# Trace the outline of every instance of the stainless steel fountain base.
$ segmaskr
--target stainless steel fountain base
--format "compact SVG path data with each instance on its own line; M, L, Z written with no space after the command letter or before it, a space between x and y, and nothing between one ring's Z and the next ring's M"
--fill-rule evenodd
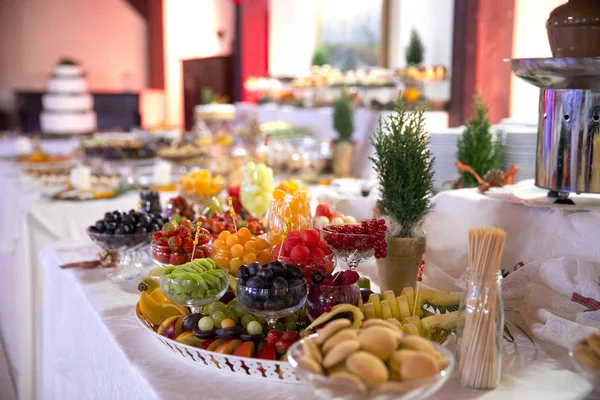
M600 56L586 58L550 58L516 59L510 60L512 69L516 76L541 89L540 95L536 166L536 185L558 193L560 198L571 192L580 193L600 193Z
M559 192L594 193L600 193L600 90L554 89L543 89L540 93L540 104L537 143L536 176L536 186Z

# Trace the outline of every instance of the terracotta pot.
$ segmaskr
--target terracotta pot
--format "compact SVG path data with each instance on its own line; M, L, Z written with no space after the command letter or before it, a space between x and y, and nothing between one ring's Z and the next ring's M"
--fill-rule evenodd
M387 237L387 257L383 259L377 259L377 263L379 276L379 282L382 292L386 290L392 290L398 294L406 287L415 287L419 266L426 248L426 237L422 236L414 238L405 238Z
M332 160L334 165L332 165L334 174L336 178L350 177L351 175L352 158L353 148L353 143L346 141L340 141L334 143Z
M546 27L551 50L554 57L596 57L600 56L600 0L569 0L569 2L554 9L550 14L546 23Z

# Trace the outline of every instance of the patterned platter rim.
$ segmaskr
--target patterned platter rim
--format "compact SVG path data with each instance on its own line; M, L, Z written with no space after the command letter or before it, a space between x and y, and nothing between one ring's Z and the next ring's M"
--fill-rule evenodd
M234 374L237 376L243 376L254 379L266 380L284 383L290 383L301 384L303 383L296 374L291 364L286 361L279 361L263 360L236 356L218 353L183 344L158 334L154 329L151 323L144 319L140 312L139 304L136 304L135 314L138 322L147 330L151 333L154 338L177 356L200 367L224 373Z

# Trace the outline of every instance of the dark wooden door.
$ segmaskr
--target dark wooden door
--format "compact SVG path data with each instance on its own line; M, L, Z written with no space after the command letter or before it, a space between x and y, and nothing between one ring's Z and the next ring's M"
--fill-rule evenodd
M194 123L194 107L201 103L201 92L204 87L208 87L212 89L216 96L225 96L231 101L233 98L233 68L231 55L223 57L215 57L185 60L182 61L183 75L184 111L185 130L190 130Z

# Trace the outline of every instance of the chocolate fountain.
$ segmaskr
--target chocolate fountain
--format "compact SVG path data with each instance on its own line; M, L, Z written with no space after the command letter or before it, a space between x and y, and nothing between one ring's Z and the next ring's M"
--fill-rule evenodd
M540 88L539 113L535 183L537 187L549 189L549 196L557 197L557 202L571 202L567 198L570 193L600 193L600 0L570 0L569 2L553 10L547 21L546 25L553 58L519 59L511 59L511 67L516 76Z

